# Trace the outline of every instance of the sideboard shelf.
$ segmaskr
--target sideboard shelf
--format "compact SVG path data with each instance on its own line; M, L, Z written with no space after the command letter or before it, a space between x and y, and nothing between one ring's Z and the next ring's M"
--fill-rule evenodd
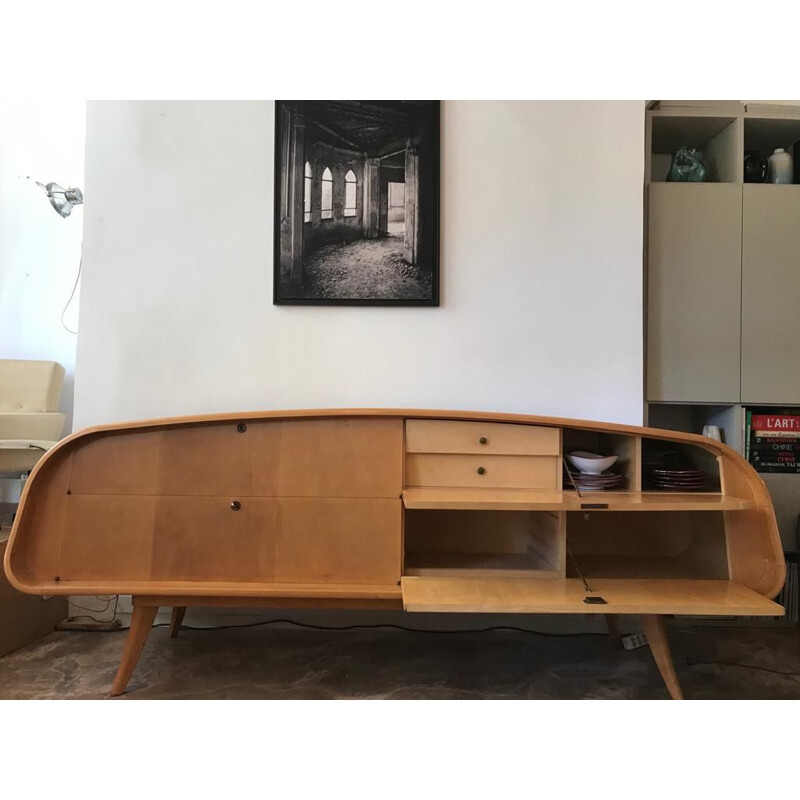
M579 498L574 490L552 491L488 489L484 490L451 488L415 488L403 490L403 501L406 509L423 510L552 511L606 510L611 511L733 511L750 509L752 505L749 500L714 492L700 492L634 491L583 492Z
M545 581L533 581L525 579L433 578L403 577L402 584L405 611L413 612L524 613L574 613L578 610L588 614L657 614L667 604L677 614L700 615L773 615L782 613L781 607L754 591L736 582L725 580L596 579L592 581L592 593L605 599L604 604L590 604L583 602L586 595L582 581L578 578L564 578Z
M411 510L455 510L476 511L480 510L499 511L503 510L516 511L555 511L564 510L566 493L561 491L517 489L477 489L457 487L405 488L402 495L405 508Z
M524 553L481 553L450 552L446 553L429 553L407 554L405 559L404 574L408 576L427 577L493 577L558 578L564 576L548 561L534 552Z

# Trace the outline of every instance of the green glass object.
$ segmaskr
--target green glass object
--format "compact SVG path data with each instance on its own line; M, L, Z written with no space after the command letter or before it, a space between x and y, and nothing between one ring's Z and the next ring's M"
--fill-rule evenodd
M682 147L673 152L671 166L666 180L670 182L705 182L707 171L704 161L702 152L696 148L688 147Z

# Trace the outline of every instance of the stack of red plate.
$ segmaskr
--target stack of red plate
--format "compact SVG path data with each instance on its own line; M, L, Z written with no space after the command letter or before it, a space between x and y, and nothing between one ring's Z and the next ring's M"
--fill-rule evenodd
M708 482L707 478L701 471L694 469L678 469L652 468L653 481L656 488L669 491L676 491L680 492L697 491L707 488Z

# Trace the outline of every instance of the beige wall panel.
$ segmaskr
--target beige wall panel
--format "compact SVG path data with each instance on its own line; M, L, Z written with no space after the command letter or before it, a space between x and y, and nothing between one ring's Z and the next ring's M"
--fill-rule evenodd
M734 184L683 184L661 183L649 187L648 322L647 396L649 401L738 402L740 388L741 237L742 187Z
M742 401L748 403L800 403L800 226L800 185L747 184L744 188L742 252L743 256L742 305Z

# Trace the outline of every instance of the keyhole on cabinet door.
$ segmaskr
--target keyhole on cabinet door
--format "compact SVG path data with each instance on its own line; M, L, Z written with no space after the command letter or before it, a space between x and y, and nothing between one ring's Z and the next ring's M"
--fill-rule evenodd
M477 470L477 474L482 475L484 475L486 471L484 467L478 467Z
M485 445L488 443L488 439L485 437L480 437L479 442L481 445Z

